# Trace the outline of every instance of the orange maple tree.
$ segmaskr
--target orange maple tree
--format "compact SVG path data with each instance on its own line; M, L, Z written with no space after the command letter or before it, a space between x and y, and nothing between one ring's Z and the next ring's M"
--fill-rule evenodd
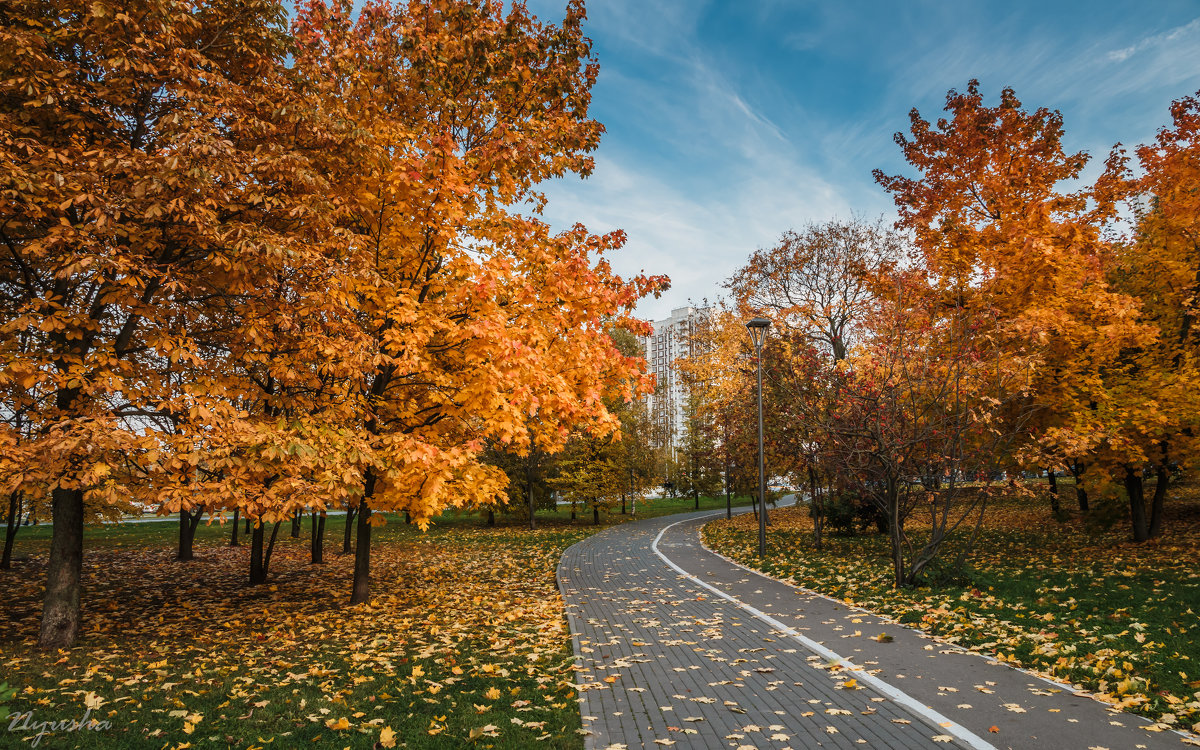
M184 444L198 444L218 404L188 385L178 368L204 366L193 333L211 321L214 302L243 294L311 249L292 228L320 216L321 180L293 147L296 132L307 130L283 74L288 45L283 8L277 2L138 2L21 0L5 5L0 30L0 152L6 167L0 175L0 235L6 250L0 262L0 383L6 404L25 415L31 430L3 435L20 468L5 475L5 489L41 488L52 496L54 525L41 636L43 646L68 646L78 632L83 524L86 508L123 507L133 498L157 505L163 485L149 469ZM170 419L178 429L172 434L154 428L152 419ZM196 463L187 460L177 468L193 475Z
M995 321L990 336L1003 354L1029 364L1031 393L1038 410L1027 439L1016 451L1023 463L1055 470L1090 452L1099 433L1094 420L1095 405L1102 400L1104 368L1118 361L1123 350L1146 345L1154 333L1138 320L1138 301L1109 283L1107 272L1111 251L1100 230L1116 213L1115 201L1105 185L1066 192L1062 185L1079 177L1089 157L1064 151L1062 115L1045 108L1027 112L1011 89L1003 89L998 105L986 106L977 81L970 81L966 92L950 91L945 102L948 115L932 123L911 112L911 134L895 136L909 164L921 172L918 178L875 173L876 180L893 194L900 216L899 225L913 232L919 266L946 307L958 309L967 316Z
M606 331L609 326L642 327L628 316L638 298L664 285L659 277L619 278L602 256L624 243L621 232L595 237L579 226L556 235L535 214L545 200L535 189L540 181L574 172L587 175L602 128L586 112L597 69L582 31L583 4L572 1L560 26L541 23L521 4L462 2L367 3L355 19L350 2L306 4L296 21L299 66L338 72L327 85L325 101L362 125L359 151L336 180L349 212L343 226L348 236L338 289L347 298L359 339L363 377L354 391L364 445L355 470L363 477L358 509L354 603L369 599L370 526L383 520L374 510L404 510L422 525L448 505L484 504L504 491L509 479L479 458L489 440L517 451L561 449L572 427L600 434L614 430L618 421L605 407L605 398L630 398L649 386L642 360L618 353Z
M1195 320L1200 281L1200 202L1197 197L1200 175L1200 100L1187 96L1171 104L1172 126L1161 129L1155 141L1135 149L1140 173L1136 177L1127 165L1122 151L1116 151L1101 182L1113 200L1130 199L1135 231L1115 244L1108 274L1113 286L1138 300L1142 321L1153 334L1143 346L1127 348L1103 374L1104 391L1091 412L1093 464L1087 475L1102 493L1123 489L1127 496L1135 542L1162 534L1165 498L1176 465L1192 465L1200 432L1200 402L1197 398L1200 377ZM1148 514L1144 494L1144 478L1152 472L1156 480Z

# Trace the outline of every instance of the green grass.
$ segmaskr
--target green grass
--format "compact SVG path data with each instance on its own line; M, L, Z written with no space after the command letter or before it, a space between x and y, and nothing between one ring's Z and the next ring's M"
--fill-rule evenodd
M85 548L92 549L150 546L175 547L178 537L177 517L172 516L158 522L90 524L85 528ZM695 501L689 497L657 498L637 503L637 513L620 514L620 506L601 512L601 526L695 510ZM21 559L48 552L52 525L43 522L36 525L20 527L13 556ZM564 505L552 510L540 509L535 517L538 524L592 526L592 508L580 505L572 523L570 507ZM437 533L439 529L486 526L486 515L478 511L458 511L450 510L432 520L429 533ZM196 530L196 545L227 543L231 535L231 514L223 522L205 519ZM385 514L388 524L374 532L387 538L403 539L419 537L421 533L416 525L404 524L403 514ZM326 522L326 554L342 548L346 515L329 515ZM528 526L528 518L500 513L496 516L498 528L512 528ZM701 496L700 510L725 508L725 498ZM291 524L285 521L280 527L279 540L290 536ZM732 507L750 506L750 498L733 497ZM243 520L238 542L249 545ZM301 536L308 539L310 518L305 517Z
M21 529L14 571L0 571L9 626L0 636L0 678L19 690L6 704L14 712L33 711L32 723L83 718L89 694L105 702L90 717L112 723L104 731L46 734L38 747L117 748L265 748L307 745L372 749L385 725L397 734L397 747L578 748L582 746L570 647L554 574L564 548L613 523L695 509L690 497L639 503L637 516L604 512L601 526L592 526L590 508L571 523L569 508L539 512L536 532L522 519L499 516L493 528L478 514L447 513L424 532L392 513L373 533L372 606L348 606L353 557L340 554L345 516L330 516L326 528L326 566L308 565L308 519L298 540L290 538L290 523L282 524L267 586L247 587L248 546L228 547L229 525L203 525L197 530L194 562L173 560L178 530L175 522L88 526L85 536L85 629L77 645L65 653L44 654L35 648L49 525ZM23 746L32 733L8 732L0 725L0 747ZM701 509L724 508L724 498L701 498Z

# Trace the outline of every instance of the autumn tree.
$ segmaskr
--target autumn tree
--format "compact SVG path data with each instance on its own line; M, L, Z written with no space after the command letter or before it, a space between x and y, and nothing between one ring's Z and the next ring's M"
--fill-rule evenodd
M0 176L5 196L0 234L6 250L0 263L0 379L6 411L26 413L36 437L22 447L22 461L41 468L51 493L54 523L40 642L45 647L69 646L79 630L81 558L85 507L115 506L130 496L160 502L159 486L143 470L176 444L139 421L147 413L185 416L183 435L203 435L207 395L180 386L161 364L196 359L190 333L206 321L211 301L253 289L288 258L310 251L291 230L318 213L311 202L326 192L302 155L293 151L294 132L308 130L283 73L288 46L282 5L264 0L245 2L54 2L30 0L5 4L0 34L0 145L7 168Z
M636 508L637 498L644 498L656 481L655 428L647 398L643 396L626 399L610 399L605 406L619 419L619 432L620 438L614 446L614 465L619 476L617 482L622 500L622 513L626 513L631 505ZM622 327L609 330L614 344L621 354L634 360L644 361L646 356L644 340L633 331Z
M784 233L777 245L756 251L726 283L743 320L762 315L773 321L771 355L767 360L766 387L774 416L769 442L777 456L775 473L789 472L797 486L807 485L809 506L814 523L814 544L821 548L827 498L838 492L844 478L836 475L841 467L827 463L826 438L830 425L830 406L836 399L841 378L837 363L848 358L858 342L868 335L864 319L875 303L877 281L900 261L908 248L906 237L875 222L837 219Z
M683 433L676 448L677 478L677 490L684 495L692 497L698 510L700 496L714 494L722 487L716 427L711 415L703 409L700 393L689 389L683 405Z
M913 262L941 298L943 306L967 317L995 321L991 338L1003 354L1030 363L1030 398L1038 410L1028 439L1013 448L1026 465L1059 469L1093 450L1096 435L1094 410L1101 401L1101 373L1127 349L1144 345L1153 333L1137 321L1137 301L1112 286L1106 278L1108 246L1099 233L1116 209L1106 190L1086 186L1067 192L1088 162L1088 155L1064 150L1062 115L1049 109L1026 110L1011 89L1002 89L998 105L986 106L977 81L969 82L966 92L950 91L946 99L946 116L930 123L915 110L910 115L910 133L895 135L907 163L919 173L913 177L875 172L876 180L894 196L900 216L899 226L913 234L916 252Z
M1200 378L1195 322L1197 294L1200 290L1200 216L1196 189L1200 183L1200 105L1196 97L1186 97L1171 104L1172 126L1162 128L1154 142L1135 149L1140 175L1134 176L1120 152L1116 152L1100 185L1110 187L1112 197L1133 199L1134 234L1116 243L1108 275L1113 286L1138 300L1141 320L1152 330L1154 338L1144 346L1127 348L1103 373L1104 394L1089 416L1094 438L1092 478L1123 488L1128 499L1134 539L1139 542L1162 534L1165 499L1174 465L1192 465L1200 432L1200 403L1196 386ZM1155 487L1147 511L1143 478L1153 472Z
M757 499L757 429L754 388L753 353L744 325L745 320L732 308L723 303L715 306L698 324L689 343L691 356L679 359L678 368L689 392L694 398L693 403L701 428L708 431L703 440L710 445L711 470L720 476L727 502L727 515L731 516L732 495L746 493ZM776 411L770 408L765 414L768 425L773 425Z
M570 173L587 174L602 127L586 113L597 69L582 31L583 3L571 2L561 26L540 23L524 6L454 0L440 3L365 4L355 19L350 3L307 3L297 18L298 63L314 82L325 81L321 101L363 125L358 155L337 183L353 207L343 226L349 234L340 289L352 301L354 323L365 340L362 383L351 396L362 408L361 431L368 449L361 453L353 603L369 598L370 536L376 510L405 510L422 524L446 506L478 505L502 492L508 478L478 458L489 439L521 452L560 449L573 427L599 434L616 428L616 419L604 407L605 396L634 394L642 385L639 362L617 352L605 332L605 317L621 325L638 298L660 286L660 280L641 277L626 281L615 275L602 256L622 244L623 235L593 236L580 226L556 235L542 221L519 210L522 205L541 206L538 182Z
M894 293L879 298L867 323L870 335L852 357L838 392L829 426L830 450L850 488L870 501L885 519L890 539L894 586L913 586L938 559L945 542L956 532L965 538L950 568L960 567L977 538L993 480L1003 468L1014 442L1024 434L1030 409L1025 405L1029 362L1003 354L991 333L995 321L972 310L946 309L938 292L929 290L917 274L905 273L896 275ZM909 522L922 515L922 530L916 533Z
M599 524L601 511L610 511L616 504L624 486L625 478L620 471L618 444L614 434L600 435L580 433L573 436L556 459L556 473L550 482L572 506L572 519L578 506L591 509L594 523Z
M556 471L556 455L547 454L535 445L521 453L491 441L482 455L483 461L502 470L509 481L502 495L486 500L482 508L487 515L489 525L493 524L495 511L514 514L527 519L531 529L536 528L536 512L540 509L554 509L553 488L550 482Z
M872 281L881 271L899 261L907 247L901 235L882 226L881 221L871 224L858 219L834 220L823 223L810 223L798 231L788 230L775 246L755 251L746 263L725 283L741 313L763 315L771 319L776 329L796 331L835 360L845 359L854 342L861 320L873 300Z

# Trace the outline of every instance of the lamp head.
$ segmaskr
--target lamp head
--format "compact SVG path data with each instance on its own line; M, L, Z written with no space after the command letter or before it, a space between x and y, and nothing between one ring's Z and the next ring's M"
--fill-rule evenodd
M756 350L759 350L763 344L767 331L771 324L770 320L762 317L756 317L745 324Z

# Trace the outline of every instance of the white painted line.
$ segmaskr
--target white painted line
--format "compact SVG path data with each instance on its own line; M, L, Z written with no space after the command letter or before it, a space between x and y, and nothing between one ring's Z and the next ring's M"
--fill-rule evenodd
M788 586L802 595L820 598L851 611L856 611L886 624L894 624L898 627L914 632L962 655L976 657L991 665L1002 667L1022 673L1032 679L1039 680L1062 692L1096 702L1111 712L1122 714L1129 720L1151 725L1156 723L1151 719L1124 711L1111 704L1099 699L1096 695L1078 686L1065 683L1010 662L1002 661L989 654L967 648L959 644L946 641L910 624L901 623L894 618L856 605L849 604L836 598L749 567L707 546L700 536L700 547L732 565L748 572ZM1182 729L1163 730L1171 731L1182 737L1192 737Z
M692 516L694 517L666 525L657 535L651 546L656 555L681 575L751 614L772 627L796 640L808 649L830 661L837 661L859 681L870 686L883 695L912 712L923 717L975 750L997 750L993 745L964 727L933 709L917 701L902 691L869 673L849 660L767 614L745 603L685 571L662 553L657 546L667 530L677 525L708 516Z
M899 627L915 632L948 648L959 654L978 658L993 666L1004 667L1041 681L1065 693L1093 701L1111 713L1122 715L1124 719L1150 726L1157 723L1151 719L1119 709L1113 704L1101 700L1094 694L1078 686L1067 684L1012 663L1002 661L989 654L976 651L945 641L922 630L871 610L850 604L833 597L748 567L729 557L708 547L700 535L700 545L702 549L743 570L787 586L804 595L825 599L831 603L863 614L884 622L894 623ZM1190 740L1195 739L1196 735L1177 728L1162 730Z

